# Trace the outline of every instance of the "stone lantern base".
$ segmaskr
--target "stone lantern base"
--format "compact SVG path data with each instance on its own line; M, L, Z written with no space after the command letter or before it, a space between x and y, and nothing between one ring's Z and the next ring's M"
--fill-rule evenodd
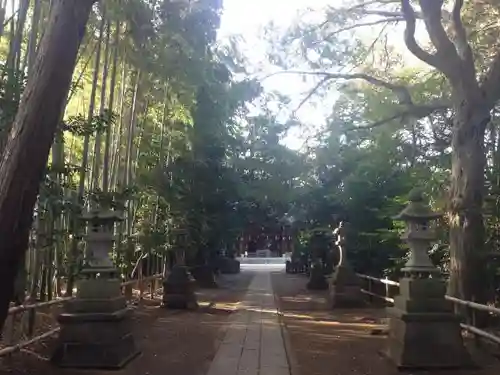
M219 269L222 275L223 274L236 274L240 272L240 262L237 260L233 258L229 257L220 257L218 261Z
M194 278L197 284L201 288L219 288L215 278L213 267L207 264L203 265L199 265L191 267L190 272Z
M337 267L331 280L329 289L330 304L332 308L350 308L363 307L366 305L364 297L361 291L361 284L359 278L354 271L349 265L342 265Z
M55 351L51 359L53 363L61 367L97 369L118 369L123 367L139 353L131 331L129 312L125 299L121 293L120 281L116 279L89 279L78 282L78 292L76 298L66 303L66 312L62 313L58 318L61 328Z
M390 360L394 362L398 367L404 369L461 368L472 366L472 360L464 345L458 316L454 314L452 303L444 298L445 292L445 283L439 279L417 279L403 278L400 282L400 295L395 298L394 307L386 308L389 320L389 332L387 354Z
M322 265L318 262L312 264L310 269L309 280L306 286L308 290L324 290L328 289L328 283L324 274Z
M167 308L176 309L193 309L198 307L195 291L195 282L185 266L176 265L172 269L168 276L163 283L163 306Z

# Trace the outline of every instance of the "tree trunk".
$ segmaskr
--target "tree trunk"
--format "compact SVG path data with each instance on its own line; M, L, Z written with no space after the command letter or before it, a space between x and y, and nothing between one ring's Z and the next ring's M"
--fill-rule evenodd
M31 28L29 38L27 56L28 54L28 67L27 71L29 76L32 72L36 55L38 38L38 30L40 21L41 13L41 0L35 0L33 7L33 12L31 24Z
M100 29L99 40L99 49L104 53L104 61L102 73L100 103L100 107L99 112L101 116L104 114L106 102L107 79L109 67L109 45L110 35L109 22L106 22L106 16L105 7L104 7ZM95 137L94 152L94 161L92 171L92 175L91 190L96 191L100 189L99 181L101 162L101 149L102 143L101 130L99 129L96 133ZM105 39L104 49L102 46L103 39ZM107 32L105 30L107 24ZM98 72L99 68L95 71ZM100 58L101 53L99 53Z
M120 23L117 20L116 24L116 28L113 45L113 53L111 73L110 92L108 108L110 115L113 115L114 105L114 99L116 88L117 71L119 52ZM110 166L110 160L111 156L110 152L111 148L111 136L113 129L114 123L110 122L106 130L105 143L105 148L103 162L103 192L107 193L109 189L110 173L109 174ZM109 38L110 25L108 25L108 36Z
M0 165L0 286L0 332L3 327L7 314L16 272L23 257L33 218L33 210L54 136L69 89L78 51L94 0L54 0L47 31L43 37L35 63L32 78L26 86Z
M484 173L486 162L484 140L486 126L490 119L489 110L469 104L456 109L454 128L452 139L452 169L450 199L450 269L449 294L458 298L485 303L488 296L488 291L483 282L486 265L484 261L484 228L482 208L483 204L485 179Z

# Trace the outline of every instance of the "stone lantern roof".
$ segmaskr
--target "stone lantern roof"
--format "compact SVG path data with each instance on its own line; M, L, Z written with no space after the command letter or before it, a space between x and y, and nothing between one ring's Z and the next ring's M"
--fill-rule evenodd
M120 221L124 220L123 215L117 211L111 210L92 209L82 214L81 217L83 220L93 222L111 222Z
M433 212L428 205L424 203L423 190L415 188L409 193L409 204L393 219L405 221L421 222L425 222L436 219L441 218L444 214L437 212Z

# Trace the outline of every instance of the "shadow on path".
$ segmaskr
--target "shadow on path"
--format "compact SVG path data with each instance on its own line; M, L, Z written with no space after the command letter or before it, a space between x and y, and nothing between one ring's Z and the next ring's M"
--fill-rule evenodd
M327 302L327 292L313 292L306 289L307 278L302 275L288 275L284 273L273 273L272 278L274 290L280 311L288 332L292 349L298 368L299 375L347 375L351 374L376 375L395 375L401 373L380 353L385 347L385 336L371 334L374 328L382 329L381 319L385 317L385 310L380 308L350 309L329 309ZM430 374L435 375L500 375L500 362L491 356L473 349L472 354L476 361L482 368L478 370L425 371L419 371L418 374L426 375Z
M118 371L78 370L56 368L47 361L54 343L54 339L42 342L10 357L0 358L0 375L73 375L81 374L104 375L162 375L167 373L171 375L204 375L216 352L216 344L223 334L226 322L239 305L253 276L252 272L243 272L238 275L225 275L221 276L219 289L197 290L200 307L197 311L166 310L160 307L161 300L144 300L133 312L133 329L141 355L134 360L124 369Z

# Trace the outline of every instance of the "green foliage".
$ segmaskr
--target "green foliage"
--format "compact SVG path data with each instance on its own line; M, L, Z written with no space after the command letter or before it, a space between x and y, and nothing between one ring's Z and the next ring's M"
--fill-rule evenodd
M69 117L63 125L61 129L63 131L67 131L72 134L79 136L92 135L99 133L101 134L105 133L107 129L115 124L118 118L118 114L112 113L108 110L104 110L103 112L97 115L93 116L89 121L85 116L81 114Z

